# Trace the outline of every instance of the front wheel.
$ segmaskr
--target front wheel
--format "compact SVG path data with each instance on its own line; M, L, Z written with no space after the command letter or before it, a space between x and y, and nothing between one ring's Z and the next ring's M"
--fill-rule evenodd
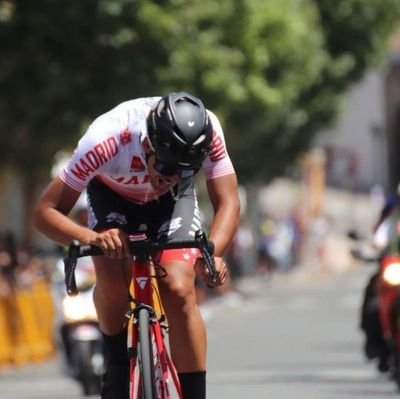
M150 315L147 309L141 309L139 312L139 320L138 324L139 334L139 363L141 378L140 376L141 399L156 399L156 394L155 382L153 345L151 337Z

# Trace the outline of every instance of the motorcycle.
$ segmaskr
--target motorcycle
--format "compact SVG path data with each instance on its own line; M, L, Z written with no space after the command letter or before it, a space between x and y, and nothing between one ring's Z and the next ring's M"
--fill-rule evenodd
M101 380L104 370L104 348L102 334L98 325L96 312L93 301L93 293L95 282L94 270L89 258L82 258L77 265L76 277L79 295L72 297L66 295L63 278L60 272L55 286L58 308L56 326L56 338L63 360L63 368L67 375L74 379L80 384L84 396L100 394ZM56 268L63 268L62 260Z
M367 292L363 306L363 318L362 327L366 333L367 337L367 342L365 350L366 354L369 359L377 358L379 371L384 372L388 371L391 375L400 390L400 251L397 247L396 253L385 250L372 252L360 249L354 249L350 252L354 258L369 263L373 262L378 265L378 269L371 278L366 291ZM359 236L353 232L348 236L353 239L359 239ZM371 343L368 346L368 337Z

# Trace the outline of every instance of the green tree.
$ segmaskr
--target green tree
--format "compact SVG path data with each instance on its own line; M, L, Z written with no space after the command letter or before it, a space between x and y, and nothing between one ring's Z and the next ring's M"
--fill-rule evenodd
M114 103L131 94L133 86L136 92L140 92L143 73L134 58L135 50L130 28L134 9L130 2L115 2L113 9L107 2L95 0L79 1L57 0L44 0L39 3L4 1L0 2L0 33L2 61L0 68L0 133L3 140L0 149L0 162L11 165L29 179L47 175L52 157L60 145L72 144L81 132L84 121L107 109Z
M19 172L27 189L27 204L32 205L31 195L37 182L46 177L55 152L63 146L73 144L91 119L120 101L137 96L158 94L173 90L188 90L202 97L209 108L215 110L223 122L231 154L241 179L267 181L278 174L306 148L318 130L333 122L338 112L341 97L350 84L358 80L369 66L381 60L386 48L387 38L400 17L400 2L396 0L274 0L134 0L43 0L39 2L0 0L0 139L0 165L11 166Z
M306 149L317 132L335 121L339 110L343 94L350 85L362 77L367 68L379 62L386 50L387 38L400 19L400 3L396 0L381 1L347 0L247 0L197 1L176 0L160 2L140 1L139 19L147 26L157 21L147 33L155 43L162 43L168 63L155 66L156 78L165 89L187 88L205 97L207 105L216 110L224 122L231 154L241 178L266 181L284 172L287 165L296 160L298 153Z
M2 61L0 65L0 165L11 167L19 173L25 190L26 220L30 220L34 194L38 184L48 177L54 154L61 148L74 143L90 119L119 102L135 94L144 94L148 88L148 81L153 82L140 58L140 45L132 28L135 12L135 3L130 1L72 0L44 0L40 2L22 2L3 0L0 4L0 50ZM31 229L27 229L27 241L31 236Z

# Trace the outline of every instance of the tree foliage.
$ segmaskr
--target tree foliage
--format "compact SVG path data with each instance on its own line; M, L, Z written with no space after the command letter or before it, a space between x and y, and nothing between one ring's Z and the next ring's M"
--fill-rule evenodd
M94 0L77 1L61 0L44 0L40 2L24 2L2 1L0 5L0 47L3 61L0 65L0 133L2 140L0 151L0 162L11 165L29 179L47 175L54 153L62 146L73 143L81 132L82 126L86 119L104 110L128 92L132 85L126 83L140 70L135 67L133 46L129 33L134 11L129 2L116 2L114 9L105 2Z
M265 181L284 171L287 164L296 159L297 154L308 146L316 132L334 121L341 97L350 84L358 80L368 67L381 60L386 48L387 38L400 17L400 2L396 0L235 0L84 0L43 0L39 2L0 0L0 47L2 58L0 65L0 164L13 166L28 180L47 176L56 149L74 143L90 119L121 101L138 96L160 94L172 90L188 90L203 98L207 106L218 114L224 125L229 149L241 179L261 179Z

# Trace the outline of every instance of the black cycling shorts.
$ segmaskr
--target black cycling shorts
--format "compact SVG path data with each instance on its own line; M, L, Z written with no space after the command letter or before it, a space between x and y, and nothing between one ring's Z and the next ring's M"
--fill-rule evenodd
M112 228L119 228L128 234L146 233L149 238L164 238L182 240L188 240L193 238L196 230L202 229L198 203L192 179L185 179L178 184L173 192L166 193L157 200L142 204L136 204L124 198L95 178L89 184L87 188L88 212L88 227L96 231L100 231ZM198 256L198 251L187 250L170 250L162 251L175 259L189 260L188 253Z

